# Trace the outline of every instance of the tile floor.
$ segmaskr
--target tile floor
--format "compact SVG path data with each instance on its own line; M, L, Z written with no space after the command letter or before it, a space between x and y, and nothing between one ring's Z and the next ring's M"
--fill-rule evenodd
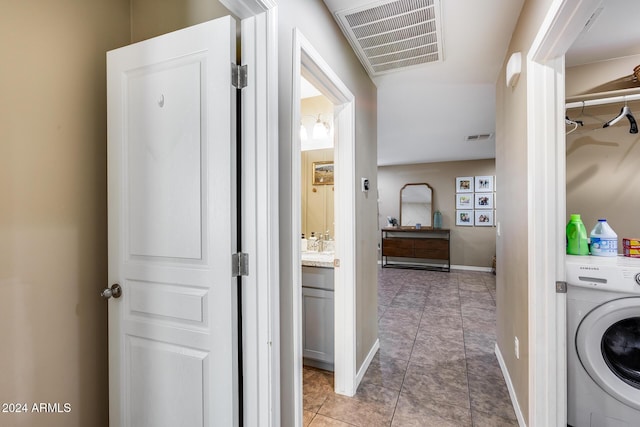
M351 398L333 394L333 373L311 368L304 367L304 426L394 426L446 427L450 426L497 427L518 425L494 351L495 335L495 276L490 273L455 271L449 273L402 269L386 268L379 270L379 285L378 289L380 349L374 358L355 396Z

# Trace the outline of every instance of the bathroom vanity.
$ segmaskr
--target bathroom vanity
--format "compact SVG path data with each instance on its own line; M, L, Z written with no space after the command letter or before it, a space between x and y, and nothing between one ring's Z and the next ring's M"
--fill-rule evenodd
M302 260L302 328L303 362L306 365L332 371L334 370L334 281L333 254L303 253Z

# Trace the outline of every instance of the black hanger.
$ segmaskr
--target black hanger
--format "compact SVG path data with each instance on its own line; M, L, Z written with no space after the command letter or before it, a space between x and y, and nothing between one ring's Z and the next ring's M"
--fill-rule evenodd
M583 121L579 120L573 120L571 119L567 116L565 116L565 124L568 125L583 126Z
M603 127L604 128L614 125L624 117L626 116L630 123L630 133L634 134L638 134L638 127L634 117L633 116L629 107L625 103L625 106L621 110L620 114L618 116L604 124Z

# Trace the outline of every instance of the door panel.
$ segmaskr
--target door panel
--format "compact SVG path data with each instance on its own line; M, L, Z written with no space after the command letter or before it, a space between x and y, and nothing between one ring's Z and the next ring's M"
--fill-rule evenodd
M235 22L226 17L108 52L109 283L120 283L123 296L109 300L110 420L111 426L232 426L238 424L238 394L236 282L231 273L231 254L236 251L235 117L235 91L232 87L230 65L235 57Z
M202 220L201 154L203 150L200 129L201 108L199 95L203 92L201 71L206 65L206 57L197 54L176 60L127 72L125 76L125 90L127 95L125 116L128 141L137 141L128 145L127 162L130 206L128 210L130 255L200 259L202 255Z

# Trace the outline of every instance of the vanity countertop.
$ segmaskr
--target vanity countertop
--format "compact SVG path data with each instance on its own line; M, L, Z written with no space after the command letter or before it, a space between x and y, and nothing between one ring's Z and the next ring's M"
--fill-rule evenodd
M335 252L322 252L302 251L301 254L302 266L318 267L333 268L334 266L333 262L334 262Z

